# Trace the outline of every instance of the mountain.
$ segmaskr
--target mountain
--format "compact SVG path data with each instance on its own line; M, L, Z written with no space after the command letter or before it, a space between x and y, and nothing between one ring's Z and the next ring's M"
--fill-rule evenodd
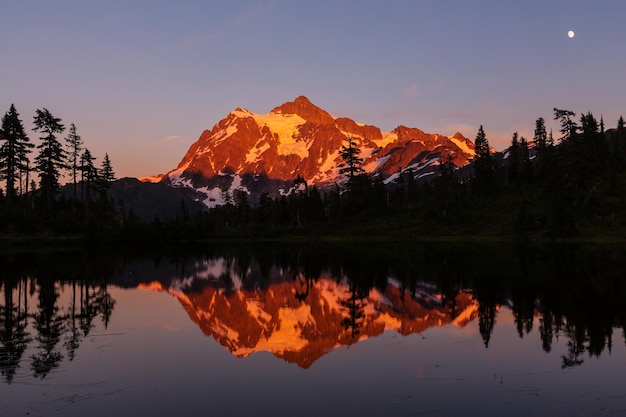
M257 352L269 352L279 358L303 368L309 368L314 362L334 349L381 335L384 331L394 331L404 335L421 333L430 328L452 324L463 327L478 316L478 303L469 292L459 292L452 303L443 303L441 294L435 286L421 282L413 291L402 288L400 284L391 280L384 291L372 289L366 294L357 296L346 279L339 282L328 275L315 280L308 280L302 276L295 280L274 277L266 287L246 285L246 276L241 276L229 283L224 277L233 276L228 273L230 267L226 261L211 264L209 274L204 277L173 281L168 285L158 281L138 285L140 289L165 292L178 299L192 321L197 324L204 334L213 338L237 357L247 357ZM253 264L247 274L255 274L255 269Z
M143 221L150 222L156 218L163 219L175 218L180 212L183 201L187 210L191 214L204 210L205 208L199 201L202 197L202 195L189 188L174 188L162 183L146 183L134 178L122 178L112 183L111 187L108 191L108 197L119 206L120 204L124 205L125 215L131 208L136 217Z
M342 180L337 167L341 162L339 151L349 137L357 143L364 161L363 167L368 174L381 176L386 183L392 182L400 172L411 170L417 179L434 174L440 161L449 159L458 167L466 165L474 156L474 143L458 132L451 136L426 133L416 128L399 126L390 132L382 132L379 127L358 123L346 117L335 117L312 103L304 95L271 110L268 114L256 114L241 108L235 109L211 129L204 131L188 151L176 168L165 174L141 178L146 182L160 182L175 187L192 188L203 195L202 201L209 207L224 204L225 191L244 190L255 200L265 191L273 197L290 192L294 187L294 180L299 176L311 184L323 187Z

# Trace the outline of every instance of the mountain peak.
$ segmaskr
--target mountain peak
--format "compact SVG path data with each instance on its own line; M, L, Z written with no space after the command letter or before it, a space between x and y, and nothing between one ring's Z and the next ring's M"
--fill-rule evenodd
M271 110L270 114L292 114L297 115L310 122L322 125L331 125L335 123L335 118L327 112L314 104L305 96L299 96L294 101L285 103Z
M310 185L328 186L342 180L338 167L342 160L340 153L343 141L348 138L354 138L359 145L364 169L368 174L381 176L385 184L393 183L401 173L408 170L416 179L436 175L440 158L451 158L457 167L466 165L474 155L474 144L457 132L451 137L426 133L417 128L399 126L391 132L382 133L379 127L362 124L344 117L336 118L302 95L271 110L269 114L255 114L239 106L210 130L204 131L188 151L177 167L164 175L143 179L154 182L165 182L173 186L191 188L205 195L204 204L209 207L225 204L225 196L233 195L237 190L245 192L254 203L266 192L272 198L292 192L295 178L301 177Z

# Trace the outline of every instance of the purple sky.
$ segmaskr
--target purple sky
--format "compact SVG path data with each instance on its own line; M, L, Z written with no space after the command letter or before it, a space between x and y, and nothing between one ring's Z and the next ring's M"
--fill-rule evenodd
M500 150L508 145L514 130L531 139L535 119L541 115L558 134L552 115L553 107L603 115L607 128L615 126L620 115L626 112L626 2L622 0L467 1L423 0L298 1L294 0L220 1L46 1L4 1L0 10L0 111L3 115L14 102L28 130L36 109L45 107L67 124L74 123L90 151L101 161L107 151L118 177L138 177L165 172L175 167L204 129L209 129L237 106L261 114L302 94L331 113L390 130L400 124L450 136L457 130L473 140L481 123L491 145ZM37 133L29 131L32 141L39 143ZM568 30L575 30L575 38L567 38Z

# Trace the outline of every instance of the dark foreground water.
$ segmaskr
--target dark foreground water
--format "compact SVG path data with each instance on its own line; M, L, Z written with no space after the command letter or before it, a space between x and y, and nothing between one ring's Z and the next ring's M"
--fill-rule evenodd
M565 246L524 249L470 244L416 245L359 244L348 247L284 247L192 248L46 253L0 254L0 416L168 416L203 415L226 416L541 416L626 416L626 355L624 329L626 292L625 257L622 248Z

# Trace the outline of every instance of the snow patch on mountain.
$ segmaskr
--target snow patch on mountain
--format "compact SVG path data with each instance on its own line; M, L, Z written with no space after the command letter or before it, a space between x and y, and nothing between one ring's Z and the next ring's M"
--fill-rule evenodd
M476 152L472 149L470 149L466 142L461 141L454 136L448 136L448 140L449 138L460 150L469 155L474 156Z
M270 144L263 140L259 140L246 156L246 163L254 163L260 161L262 154L270 148Z
M299 127L307 122L300 116L290 114L270 113L268 114L253 114L253 117L259 127L268 126L273 133L278 136L279 140L277 149L279 155L285 155L296 154L302 159L308 156L308 150L305 142L299 138Z
M378 140L372 140L379 148L383 148L392 143L396 142L398 139L398 135L394 132L390 132L388 133L383 133L382 135L382 139Z

